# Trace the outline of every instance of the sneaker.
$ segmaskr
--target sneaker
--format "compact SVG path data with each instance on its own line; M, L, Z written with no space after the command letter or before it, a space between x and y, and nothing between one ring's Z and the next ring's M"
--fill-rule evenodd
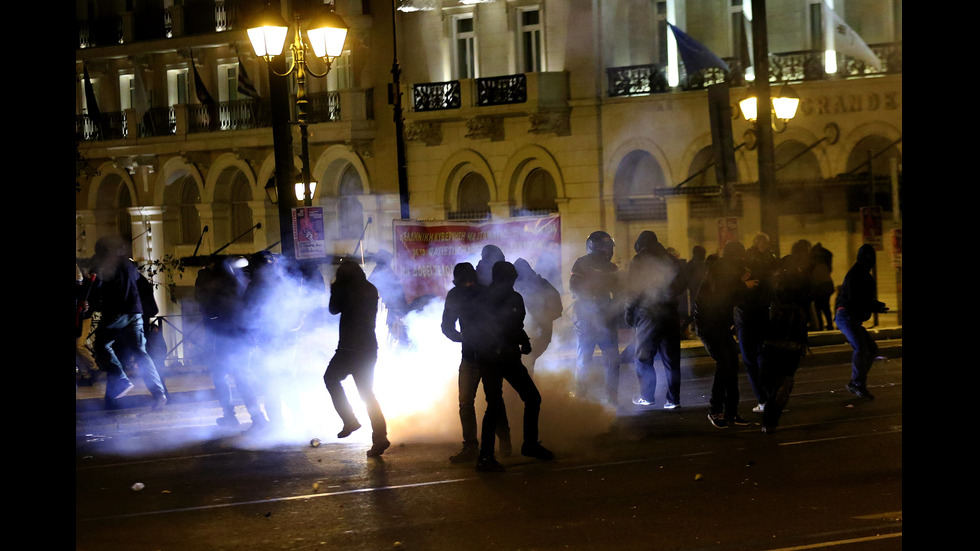
M217 418L216 422L218 426L227 427L235 427L239 426L239 422L236 416L232 415L225 415L225 416Z
M505 467L498 462L497 462L495 458L491 456L492 457L481 457L477 459L476 470L480 472L505 472Z
M355 421L351 424L345 424L343 428L337 435L338 438L344 438L348 436L361 427L360 422Z
M752 411L755 413L763 413L765 408L765 404L760 402L757 406L753 407Z
M771 434L775 431L775 427L772 427L763 425L761 428L761 432L764 434Z
M720 429L724 429L728 427L726 420L724 418L723 414L709 414L708 417L709 420L713 426Z
M452 463L468 463L478 459L479 457L479 449L478 445L464 443L461 451L455 455L449 457L449 461Z
M681 407L682 406L678 403L674 403L669 401L667 401L664 406L665 411L666 410L671 410L676 409Z
M534 443L526 443L522 445L521 453L523 456L535 458L545 461L548 461L554 459L554 453L542 446L539 441Z
M112 396L113 399L119 399L127 395L131 391L135 388L133 383L127 380L125 383L122 383L121 389Z
M378 457L382 455L386 449L390 448L390 442L386 437L380 441L374 443L372 447L366 453L367 457Z
M874 399L874 396L869 392L865 386L857 385L853 383L848 383L846 386L847 390L856 395L860 397L872 400Z
M748 426L752 423L737 415L733 418L726 419L726 422L737 426Z
M640 395L633 396L632 402L634 405L641 406L653 406L655 401L649 401L645 399Z

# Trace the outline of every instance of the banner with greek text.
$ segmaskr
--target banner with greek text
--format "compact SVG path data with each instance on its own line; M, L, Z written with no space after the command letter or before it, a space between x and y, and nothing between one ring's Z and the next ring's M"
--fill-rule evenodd
M456 263L469 262L476 268L484 245L496 245L503 251L506 260L512 263L521 257L527 260L534 270L547 279L555 278L560 288L561 250L560 215L556 214L542 217L517 218L499 221L477 222L455 221L415 221L393 220L395 252L395 271L404 286L406 300L410 303L419 297L429 296L443 298L452 287L453 271Z

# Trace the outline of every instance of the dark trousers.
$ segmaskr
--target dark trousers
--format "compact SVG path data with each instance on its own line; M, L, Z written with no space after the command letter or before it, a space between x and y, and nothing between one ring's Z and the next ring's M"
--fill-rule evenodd
M707 352L716 363L715 372L709 401L711 414L724 413L725 419L732 419L736 418L739 395L737 373L739 354L739 349L728 327L705 331L701 338Z
M330 361L323 377L324 382L333 402L334 407L346 426L354 424L358 422L340 382L349 375L353 377L358 393L366 406L373 430L373 441L378 442L387 438L386 422L379 404L373 392L373 382L375 365L377 360L377 350L362 350L338 349Z
M768 397L762 417L763 426L770 428L776 427L788 401L794 385L795 375L803 356L803 348L794 349L771 346L766 346L762 354L761 369L761 379Z
M835 323L853 349L852 358L852 369L851 382L857 386L865 386L867 381L867 375L877 354L878 347L868 332L863 326L862 322L850 317L844 308L836 310Z
M541 396L526 368L521 364L519 355L499 355L495 360L486 362L481 361L480 367L487 404L487 409L483 419L480 449L481 457L494 457L494 436L499 417L503 411L502 383L505 379L514 389L524 403L523 440L525 444L533 444L538 442L538 423L541 401Z
M763 333L767 318L757 319L747 319L741 323L735 324L738 337L738 343L742 361L745 367L750 386L760 404L766 404L768 397L761 375L761 367L763 351Z
M618 401L620 355L617 330L613 321L606 327L593 322L575 321L574 328L577 340L576 379L580 394L585 391L585 387L593 357L597 345L602 353L606 398L615 405Z
M636 372L639 384L641 397L651 402L654 400L657 383L657 376L654 366L655 357L659 355L664 368L667 383L666 400L675 404L680 404L680 390L681 340L679 316L666 316L655 318L640 316L635 320L635 345L634 350Z
M480 369L475 361L464 358L460 362L458 383L459 397L459 414L462 430L464 445L478 445L477 421L475 409L475 400L481 377ZM496 434L500 439L510 441L510 430L507 418L505 407L501 405L495 430Z
M253 373L249 356L251 350L243 337L227 335L216 331L209 332L211 347L210 368L216 396L225 415L231 417L235 416L232 396L231 381L232 379L252 420L264 420L265 416L260 407L255 389L258 385Z

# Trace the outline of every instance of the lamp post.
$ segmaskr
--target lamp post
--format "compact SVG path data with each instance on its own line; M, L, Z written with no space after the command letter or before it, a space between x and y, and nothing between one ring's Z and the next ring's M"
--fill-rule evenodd
M267 4L247 31L255 53L270 63L270 71L281 78L295 73L297 88L296 100L297 110L297 121L300 127L302 174L302 195L297 191L297 200L302 200L305 206L312 206L312 195L316 185L311 180L309 161L308 126L309 104L306 97L306 83L307 75L319 78L327 76L334 59L342 53L348 29L344 20L330 9L324 9L308 19L309 23L304 42L304 35L299 14L294 15L295 31L289 48L292 54L290 65L283 73L276 71L271 64L280 58L285 47L289 26L278 10ZM327 68L321 73L315 72L307 63L307 47L311 48L313 55L323 60Z

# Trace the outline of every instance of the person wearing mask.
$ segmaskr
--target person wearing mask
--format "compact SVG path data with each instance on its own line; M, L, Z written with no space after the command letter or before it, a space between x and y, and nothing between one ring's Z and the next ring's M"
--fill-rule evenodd
M876 261L876 252L871 244L864 244L858 250L855 264L847 271L836 301L836 312L834 322L845 337L852 348L852 373L850 382L846 386L847 390L856 395L868 399L875 398L867 388L867 376L877 355L878 346L863 325L875 313L884 313L889 310L884 303L877 300L876 293L876 283L872 274Z

